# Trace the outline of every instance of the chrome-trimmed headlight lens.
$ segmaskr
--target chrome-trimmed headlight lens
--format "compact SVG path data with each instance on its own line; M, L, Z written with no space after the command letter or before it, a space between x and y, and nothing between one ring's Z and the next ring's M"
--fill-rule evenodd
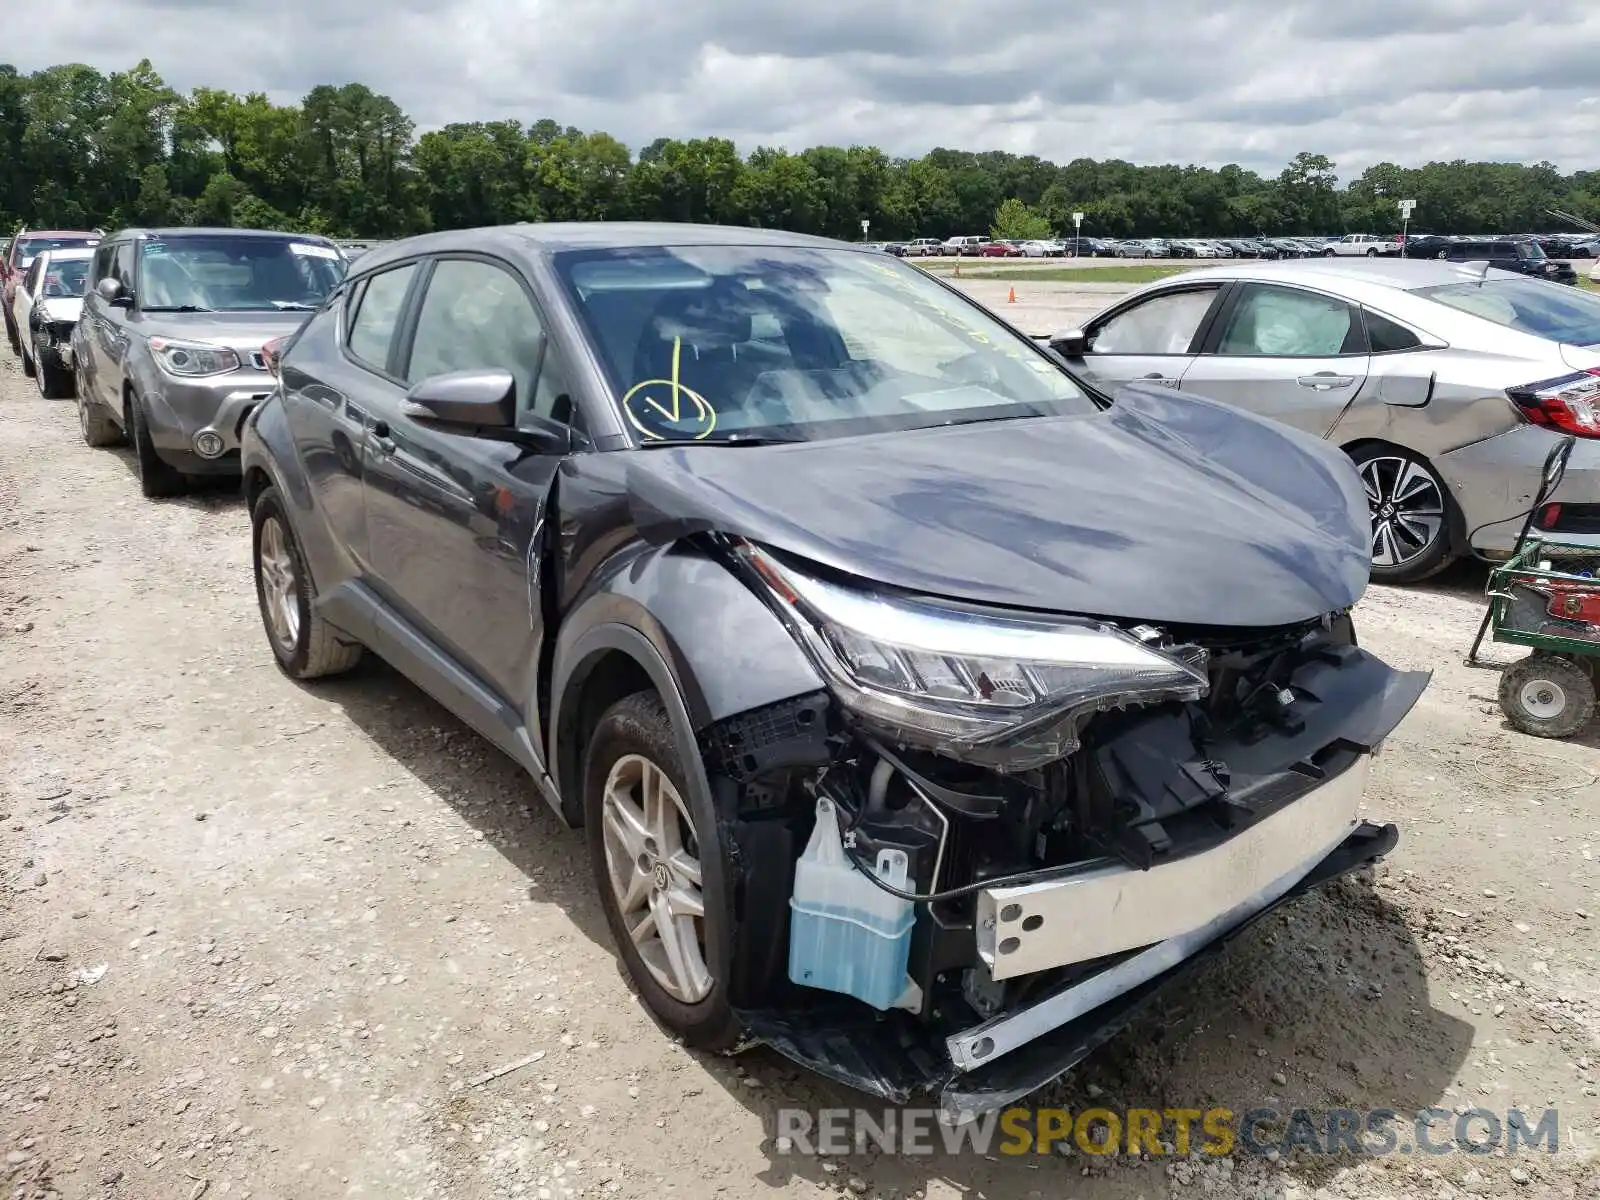
M152 356L164 372L179 377L202 377L227 373L238 370L240 366L239 356L231 349L204 343L183 341L160 337L153 337L148 341Z
M849 587L807 574L744 541L736 547L827 679L842 705L876 728L902 741L1014 771L1056 759L1076 748L1080 719L1091 713L1129 705L1201 698L1209 690L1203 655L1181 660L1106 622L1074 617L1036 618L962 608L934 601Z

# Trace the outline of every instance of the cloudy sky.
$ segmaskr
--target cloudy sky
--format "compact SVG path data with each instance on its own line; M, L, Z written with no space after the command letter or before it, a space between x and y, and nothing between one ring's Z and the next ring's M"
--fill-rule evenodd
M456 120L542 117L612 133L636 148L657 136L730 136L741 146L871 143L893 154L918 154L937 145L1038 154L1061 162L1080 155L1148 162L1238 163L1273 172L1301 148L1328 153L1347 177L1382 159L1411 164L1438 157L1554 162L1565 170L1600 166L1600 4L1593 0L1233 0L1216 12L1178 0L1132 0L1090 5L1047 0L596 0L59 0L20 38L4 38L0 53L25 71L65 60L123 69L144 55L176 87L217 86L293 102L315 83L359 81L391 96L425 129Z

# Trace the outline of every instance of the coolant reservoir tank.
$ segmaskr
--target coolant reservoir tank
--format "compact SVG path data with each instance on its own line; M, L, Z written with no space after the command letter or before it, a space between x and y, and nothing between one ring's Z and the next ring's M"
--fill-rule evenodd
M789 978L797 984L850 995L882 1011L891 1008L907 987L906 971L914 916L913 903L884 891L863 874L844 852L836 805L825 796L817 801L815 827L796 868L791 908ZM899 890L907 890L909 860L904 850L886 847L879 851L875 866L878 877Z

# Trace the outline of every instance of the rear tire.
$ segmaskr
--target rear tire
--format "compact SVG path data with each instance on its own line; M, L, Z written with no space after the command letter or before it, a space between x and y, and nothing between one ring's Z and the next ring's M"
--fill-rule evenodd
M1574 661L1557 655L1536 652L1503 671L1499 688L1499 703L1509 722L1522 733L1545 738L1566 738L1582 730L1593 717L1596 701L1595 687L1588 673Z
M1451 531L1456 522L1456 507L1447 487L1424 458L1400 447L1384 443L1369 443L1351 452L1367 492L1373 543L1371 577L1375 583L1394 585L1414 584L1441 571L1454 559Z
M144 415L142 401L135 395L128 400L128 417L129 435L134 447L141 493L147 498L165 498L183 494L187 489L187 480L183 473L160 458L153 444Z
M258 602L268 640L279 668L292 679L303 680L342 673L358 665L364 651L360 643L344 640L320 614L316 606L316 591L277 488L267 487L252 506L252 559Z
M73 395L74 383L72 373L59 366L52 365L42 357L35 360L35 381L41 396L46 399L58 399L69 398Z
M586 748L583 779L584 816L590 859L608 925L633 986L658 1021L694 1048L714 1051L728 1049L737 1042L741 1027L728 999L732 948L731 892L714 812L696 797L679 756L672 718L655 692L639 692L617 701L599 718ZM676 863L694 863L701 916L686 916L683 900L690 875L680 872ZM675 958L661 934L658 913L680 948Z

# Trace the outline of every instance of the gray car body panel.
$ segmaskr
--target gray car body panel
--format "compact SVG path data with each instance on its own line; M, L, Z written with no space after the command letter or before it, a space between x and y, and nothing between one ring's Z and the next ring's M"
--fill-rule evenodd
M1525 513L1538 481L1538 465L1558 435L1554 431L1528 426L1507 396L1506 389L1600 365L1600 353L1520 332L1431 300L1413 289L1484 278L1483 268L1439 261L1385 257L1377 259L1318 259L1234 264L1187 272L1141 288L1085 322L1086 331L1156 295L1204 283L1263 283L1307 290L1355 304L1411 330L1424 343L1421 349L1366 356L1367 376L1353 396L1325 395L1322 436L1346 449L1371 440L1394 444L1427 458L1449 486L1462 518L1458 534L1476 553L1505 553L1516 539L1515 518ZM1555 500L1600 504L1600 442L1580 439ZM1189 355L1176 385L1206 395L1206 385L1195 365L1214 355ZM1292 380L1303 360L1279 359L1283 377ZM1489 278L1522 279L1518 274L1488 270ZM1235 394L1224 401L1243 405Z
M141 306L136 274L132 307L113 305L95 291L97 279L92 270L81 316L74 334L74 353L87 384L86 401L102 404L119 424L124 422L124 401L132 394L142 399L151 443L162 456L187 471L238 471L231 452L238 451L243 418L272 392L275 381L260 363L259 352L266 341L294 334L310 314L300 309L221 312L146 312ZM239 370L203 377L180 377L160 368L150 352L149 341L154 336L230 349L240 358ZM198 229L176 230L122 230L105 238L106 245L138 244L150 236L180 239L193 234L306 241L332 248L332 243L315 236L246 230ZM194 439L205 430L222 438L222 454L209 460L194 453Z

